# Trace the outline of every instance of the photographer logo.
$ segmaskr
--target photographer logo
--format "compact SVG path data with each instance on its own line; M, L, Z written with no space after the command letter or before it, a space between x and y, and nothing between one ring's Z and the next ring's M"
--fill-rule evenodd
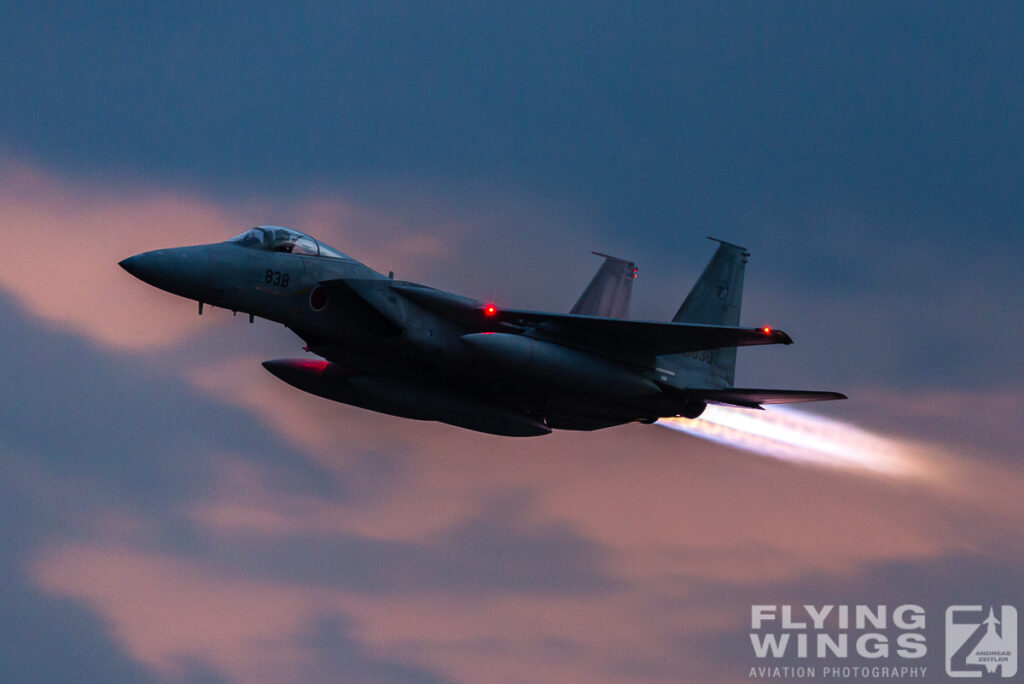
M959 605L949 607L946 612L946 672L950 677L965 678L1011 678L1017 673L1018 627L1018 611L1012 606Z

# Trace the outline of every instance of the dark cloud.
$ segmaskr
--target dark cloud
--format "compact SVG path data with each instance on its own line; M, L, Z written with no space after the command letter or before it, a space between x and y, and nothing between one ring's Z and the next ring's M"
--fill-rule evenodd
M332 177L358 183L369 177L441 178L457 186L480 177L598 204L608 224L661 236L674 248L682 244L669 233L691 227L746 231L744 212L759 210L761 220L796 204L860 209L872 217L949 218L977 222L1006 236L1005 218L1021 215L1019 188L1023 99L1016 85L1024 76L1017 41L1024 15L1013 5L989 4L981 11L955 4L825 6L819 7L655 3L633 8L616 3L515 3L483 8L474 3L320 5L259 3L244 8L98 8L88 3L49 6L9 3L2 16L6 145L51 163L69 163L101 172L129 168L227 187L306 188Z
M318 655L316 665L307 681L316 681L326 673L332 673L341 680L369 684L438 684L447 680L432 673L426 669L378 659L368 655L358 642L351 637L352 626L342 618L324 618L316 622L303 637L301 643L313 649Z
M499 592L521 592L564 596L597 595L623 586L619 580L601 570L608 559L602 547L572 530L568 525L551 522L537 526L517 520L528 505L529 497L512 495L475 513L473 518L417 541L378 540L350 534L328 534L318 530L276 537L232 534L210 536L194 550L199 557L224 559L228 574L354 590L377 595L439 592L472 600Z
M127 654L108 632L107 625L94 613L74 600L51 596L39 590L16 571L4 573L4 585L0 592L0 677L7 682L56 681L93 681L139 683L158 681L141 664ZM190 677L188 681L210 681Z
M139 357L93 347L78 338L38 326L4 296L0 300L7 335L0 339L0 349L7 358L17 359L17 364L5 364L0 372L0 382L5 387L0 423L0 444L10 452L36 456L44 467L65 477L93 480L103 489L103 496L131 507L160 507L203 490L203 471L209 464L209 457L219 452L241 453L255 460L272 461L292 454L293 471L301 473L306 460L244 412L209 401L182 380ZM316 471L306 465L306 480L316 482Z
M52 681L78 681L145 682L154 681L150 673L124 650L108 631L108 627L95 613L73 600L48 594L35 585L27 573L27 566L40 544L55 537L75 533L67 523L75 513L76 502L48 498L45 481L39 482L35 454L9 455L5 446L0 446L0 471L4 472L0 485L0 574L4 578L0 586L0 679L7 682ZM17 428L6 422L2 433L8 435ZM6 414L10 407L5 401L0 412ZM13 322L9 316L3 316L6 324Z

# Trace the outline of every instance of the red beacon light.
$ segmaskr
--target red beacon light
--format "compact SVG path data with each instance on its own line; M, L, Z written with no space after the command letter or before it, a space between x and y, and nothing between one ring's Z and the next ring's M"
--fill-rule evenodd
M492 304L487 304L483 310L485 316L490 317L494 316L499 312L496 306Z
M766 335L771 335L773 329L769 326L765 326L760 330Z

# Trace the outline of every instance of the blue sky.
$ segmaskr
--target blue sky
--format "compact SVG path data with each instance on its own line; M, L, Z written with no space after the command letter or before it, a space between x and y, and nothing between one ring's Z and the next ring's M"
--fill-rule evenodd
M1024 11L1013 3L345 3L253 3L204 7L9 2L0 7L0 224L9 245L0 261L4 364L0 393L4 567L14 589L1 597L0 679L21 681L51 670L91 680L249 681L268 680L479 681L482 672L510 679L618 681L732 681L746 676L748 604L767 594L798 602L917 601L936 608L971 598L1009 603L1020 594L1019 504L1024 322L1018 264L1024 241ZM712 251L709 234L750 248L743 323L778 325L795 337L795 346L740 353L741 384L843 390L852 400L818 410L924 446L946 484L897 483L771 461L641 425L513 443L371 414L298 394L265 374L259 360L297 354L300 342L278 327L212 310L200 320L188 303L145 287L116 268L117 260L145 249L223 239L257 223L279 223L312 233L380 270L505 304L567 310L597 264L591 248L638 261L634 316L668 319ZM929 666L942 667L938 634Z

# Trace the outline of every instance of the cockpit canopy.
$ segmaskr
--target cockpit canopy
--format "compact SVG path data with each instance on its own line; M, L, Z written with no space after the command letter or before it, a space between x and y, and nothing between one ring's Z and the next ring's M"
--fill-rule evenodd
M295 230L278 226L257 226L233 238L229 242L245 247L264 251L281 252L303 255L350 259L350 257L311 237Z

